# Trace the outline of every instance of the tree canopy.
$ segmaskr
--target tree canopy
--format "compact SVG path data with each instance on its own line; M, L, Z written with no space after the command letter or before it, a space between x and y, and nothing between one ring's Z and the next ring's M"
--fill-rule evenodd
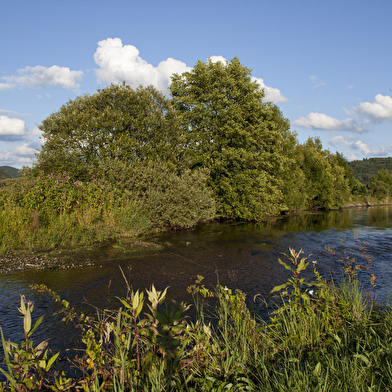
M46 172L57 172L65 170L73 173L84 172L88 169L95 168L107 159L130 163L156 157L175 163L180 154L180 126L177 116L170 103L165 96L152 87L139 87L136 91L124 83L109 86L92 95L84 95L71 100L54 113L45 119L39 127L43 134L45 142L38 156L37 167Z
M170 90L172 97L168 98L151 86L134 89L124 83L103 88L91 95L86 94L68 102L38 125L45 140L33 170L43 170L46 174L66 171L77 179L87 178L93 172L140 202L150 219L159 225L185 227L212 216L216 206L217 217L256 220L285 211L293 211L308 208L337 208L348 202L351 194L359 197L367 194L367 188L355 179L349 164L342 155L324 150L319 138L309 138L305 144L299 144L295 133L291 131L289 121L274 103L265 101L264 92L257 82L252 81L250 68L244 67L236 57L227 62L198 61L191 71L173 75ZM369 187L372 195L388 196L390 192L389 178L382 172ZM197 211L192 219L184 218L193 211Z
M218 203L218 211L221 217L234 217L246 219L260 219L266 212L274 213L282 207L284 202L282 175L291 164L287 152L295 143L295 137L289 130L289 122L273 103L263 102L264 92L257 83L251 80L251 70L241 64L237 56L227 63L207 61L206 63L199 61L190 72L174 75L170 89L174 108L182 115L183 129L186 149L192 167L203 167L210 170L209 184Z

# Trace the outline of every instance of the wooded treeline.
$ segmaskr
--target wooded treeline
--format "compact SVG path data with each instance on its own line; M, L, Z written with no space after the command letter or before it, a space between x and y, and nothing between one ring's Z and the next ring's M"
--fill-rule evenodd
M377 176L377 173L381 170L388 170L389 173L392 173L392 157L388 157L384 158L379 157L377 158L366 158L359 160L350 161L349 165L352 169L355 177L363 184L368 184L373 177Z
M198 62L191 71L173 76L170 88L171 97L167 97L151 86L134 89L124 83L106 87L91 95L86 94L68 102L38 125L45 141L32 168L23 170L26 179L65 173L74 182L88 183L93 178L103 187L111 187L122 194L122 200L130 200L138 205L139 213L146 217L153 227L190 227L200 222L215 218L228 219L259 220L278 213L317 208L334 209L363 197L371 197L375 200L387 199L392 189L392 178L388 171L381 171L366 185L356 179L351 166L341 154L324 149L319 138L309 138L304 144L300 144L288 121L276 105L264 100L264 91L251 78L251 70L241 64L237 57L228 62Z

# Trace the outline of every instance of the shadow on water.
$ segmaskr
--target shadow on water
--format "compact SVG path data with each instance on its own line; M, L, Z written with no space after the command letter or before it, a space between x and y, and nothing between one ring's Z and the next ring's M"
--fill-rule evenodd
M195 282L198 274L205 277L204 284L212 287L218 282L231 288L244 290L250 300L257 294L268 300L271 288L286 281L288 272L277 263L277 258L288 252L290 246L297 250L302 248L305 255L312 254L311 259L318 261L317 267L324 276L341 277L341 264L325 250L325 246L340 247L340 239L347 239L345 244L356 256L360 257L354 240L353 229L357 231L360 241L367 241L370 255L375 257L373 267L377 280L379 298L385 299L392 286L392 229L392 207L375 207L366 209L350 209L339 211L306 213L294 216L285 216L259 223L214 223L186 231L159 234L143 239L158 245L135 253L115 246L89 252L89 258L96 263L83 269L53 270L32 270L0 275L0 294L2 306L0 316L0 322L6 337L16 341L22 337L22 320L18 317L19 295L24 294L36 303L35 317L45 312L45 320L37 338L52 337L52 347L66 349L75 336L65 337L64 333L70 333L59 319L51 315L56 307L50 300L31 291L28 284L45 284L66 299L74 306L85 309L87 303L100 308L118 308L120 303L116 297L126 296L126 285L119 268L123 270L130 285L135 289L144 289L153 284L160 290L170 285L169 295L172 299L191 301L186 288ZM93 307L86 308L93 312Z

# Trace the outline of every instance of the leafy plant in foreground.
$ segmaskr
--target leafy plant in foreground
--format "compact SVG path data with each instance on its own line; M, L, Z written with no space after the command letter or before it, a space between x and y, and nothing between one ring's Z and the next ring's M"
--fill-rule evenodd
M51 372L53 366L59 355L59 352L50 357L47 347L48 345L48 340L43 341L35 347L31 337L33 333L39 326L42 322L43 316L38 319L32 328L32 318L31 316L34 306L32 302L26 301L24 296L21 296L21 305L18 309L23 317L24 340L19 343L15 343L5 340L2 329L0 328L2 343L4 354L4 361L7 367L7 370L0 368L0 371L4 374L11 389L17 391L21 391L40 390L45 388L45 383L53 382L59 388L50 388L56 390L60 390L67 385L69 385L71 380L67 379L61 374L56 378L53 372ZM5 386L0 384L0 388Z

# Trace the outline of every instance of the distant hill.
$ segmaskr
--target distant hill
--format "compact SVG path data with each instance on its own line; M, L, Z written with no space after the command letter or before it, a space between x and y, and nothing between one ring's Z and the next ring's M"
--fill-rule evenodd
M0 168L0 180L9 178L10 177L8 173L7 173L3 170Z
M9 178L18 178L19 169L9 166L0 166L0 179Z
M373 176L376 176L378 171L382 169L387 169L392 175L392 156L387 158L366 158L362 160L357 160L348 162L349 167L353 169L354 176L363 184L367 184Z

